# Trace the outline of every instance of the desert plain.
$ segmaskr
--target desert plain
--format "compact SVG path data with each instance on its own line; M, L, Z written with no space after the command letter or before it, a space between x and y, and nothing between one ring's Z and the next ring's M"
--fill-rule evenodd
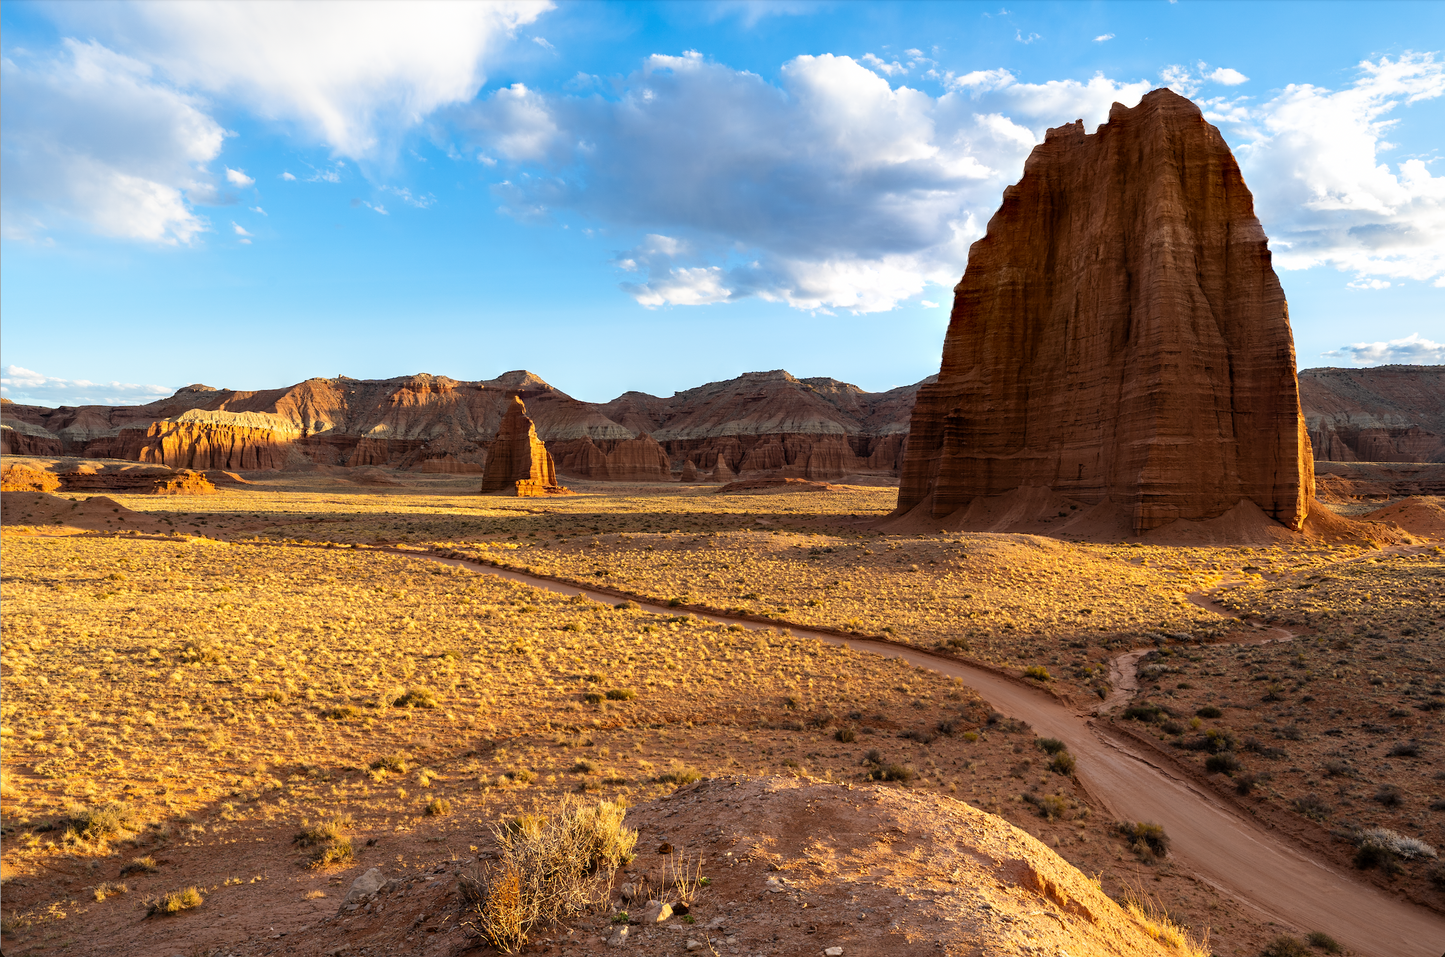
M1416 497L1356 519L1352 533L1246 546L1069 541L1042 535L889 529L896 487L795 482L720 492L717 485L572 483L575 495L537 500L478 495L477 476L374 470L365 484L328 471L252 474L203 495L4 493L4 941L6 953L306 954L486 952L470 888L495 860L507 823L552 814L567 801L623 805L638 847L591 909L533 933L528 953L709 951L719 954L846 953L1259 953L1285 937L1323 953L1344 933L1323 913L1315 926L1284 923L1201 878L1184 853L1111 813L1112 796L1094 791L1080 745L1042 735L955 676L835 642L866 637L988 670L1082 715L1342 877L1439 912L1445 876L1436 858L1445 811L1440 664L1445 578L1438 500ZM1016 849L984 858L947 837L970 830ZM650 896L691 905L670 919L645 921L637 906ZM367 897L347 893L374 867L387 883ZM61 470L59 461L9 458L6 463ZM988 873L1014 859L1025 871Z

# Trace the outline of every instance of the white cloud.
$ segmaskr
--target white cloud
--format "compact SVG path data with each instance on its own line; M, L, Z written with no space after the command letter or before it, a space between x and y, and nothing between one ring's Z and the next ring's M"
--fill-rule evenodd
M1445 70L1432 54L1409 54L1360 63L1356 81L1337 91L1309 85L1291 85L1259 107L1241 101L1209 116L1230 131L1245 176L1254 191L1257 211L1273 243L1275 265L1286 270L1326 265L1354 273L1358 278L1409 279L1445 284L1445 176L1431 174L1428 162L1416 156L1391 164L1382 159L1388 131L1408 118L1399 114L1410 104L1445 95Z
M717 302L752 295L806 309L888 310L934 283L949 289L961 276L968 249L1045 129L1081 117L1101 123L1115 99L1132 106L1151 86L1146 82L1119 84L1103 77L1028 85L1002 69L944 78L948 92L938 97L891 83L859 61L835 55L802 56L785 63L779 85L691 54L649 57L610 100L590 90L574 96L550 95L515 84L456 114L484 150L508 165L506 178L492 187L503 212L523 220L546 220L553 210L569 209L646 239L614 261L629 276L623 288L645 305Z
M872 69L889 76L908 72L908 67L897 61L886 62L870 52L861 57L861 62L865 63Z
M249 237L253 235L243 227L233 221L232 223L233 229L236 235L244 237Z
M940 303L930 301L925 299L920 301L920 303L923 307L933 309L940 307Z
M296 181L296 176L288 171L282 173L280 178L286 181Z
M1031 33L1026 36L1020 30L1016 30L1016 41L1025 44L1031 44L1036 40L1041 39L1041 35L1035 33Z
M377 204L373 204L369 202L364 202L363 205L381 215L389 215L388 211L383 205Z
M1208 74L1208 78L1219 85L1234 86L1247 82L1249 78L1238 71L1230 68L1219 68Z
M382 190L394 194L407 204L420 209L426 209L435 204L436 200L435 196L429 193L421 196L414 196L409 189L387 186L382 186Z
M232 99L260 116L296 126L340 155L356 159L375 158L393 148L396 138L441 106L472 100L485 79L483 61L488 51L551 7L551 3L526 0L486 3L423 2L350 4L216 0L203 4L60 4L50 10L64 27L107 40L114 47L156 67L181 88Z
M250 210L259 214L263 216L268 216L264 209L258 206L249 207Z
M538 45L550 51L555 50L555 46L543 37L539 36L532 37L532 41Z
M228 182L239 187L248 187L254 185L255 181L254 178L248 176L241 170L236 170L227 166L225 169L226 178Z
M143 404L172 395L176 391L172 387L115 382L101 383L52 377L14 365L8 365L0 377L0 394L18 403L53 407L63 405L74 406L92 404L114 405Z
M1377 290L1390 288L1392 284L1388 280L1370 279L1356 279L1346 284L1349 288L1363 290Z
M1095 37L1093 42L1099 43L1106 42L1115 38L1115 34L1111 33L1107 33Z
M1325 358L1347 359L1355 366L1373 366L1387 364L1445 364L1445 343L1438 343L1421 337L1416 333L1404 338L1385 342L1357 343L1321 354Z
M96 43L67 40L49 57L14 53L3 60L0 88L4 159L3 203L7 232L32 232L54 222L77 222L102 235L169 244L188 243L207 228L207 221L192 210L191 202L218 200L213 179L204 167L219 154L226 133L203 109L197 100L155 80L150 67Z

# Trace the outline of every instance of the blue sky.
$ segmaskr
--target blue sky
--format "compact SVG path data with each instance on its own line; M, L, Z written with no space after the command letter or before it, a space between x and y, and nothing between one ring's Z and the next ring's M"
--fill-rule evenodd
M191 382L255 390L320 376L384 377L423 371L475 380L526 367L577 397L601 402L631 388L661 394L763 368L833 376L879 391L936 373L952 292L968 252L1043 130L1082 117L1092 131L1116 99L1132 107L1148 89L1167 85L1197 101L1237 152L1288 293L1300 367L1445 360L1445 3L957 3L409 4L8 4L1 7L0 148L3 213L0 354L5 397L44 404L145 401Z

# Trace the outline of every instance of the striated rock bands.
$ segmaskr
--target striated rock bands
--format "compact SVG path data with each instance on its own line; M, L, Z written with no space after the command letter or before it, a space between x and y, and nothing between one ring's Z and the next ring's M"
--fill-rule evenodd
M554 461L541 441L521 399L514 396L509 404L489 453L481 488L482 493L503 491L521 496L538 496L550 494L567 494L568 490L558 486Z
M948 516L978 498L1043 487L1086 504L1109 501L1127 511L1136 534L1177 519L1200 520L1221 516L1246 498L1283 525L1298 529L1306 517L1312 486L1312 460L1300 406L1286 302L1251 197L1227 144L1194 104L1168 90L1155 90L1132 110L1115 103L1108 122L1088 136L1081 121L1048 131L970 254L966 272L957 288L938 381L921 387L912 417L899 497L900 512L922 506L934 517Z
M1304 370L1299 373L1301 402L1316 459L1336 462L1445 463L1445 366L1391 365L1364 369L1325 368Z

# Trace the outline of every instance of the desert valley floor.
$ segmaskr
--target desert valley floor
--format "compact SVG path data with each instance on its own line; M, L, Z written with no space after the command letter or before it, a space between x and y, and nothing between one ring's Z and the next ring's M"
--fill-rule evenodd
M539 932L525 951L762 954L1256 954L1290 936L1307 952L1416 953L1370 931L1373 918L1445 941L1445 874L1433 848L1445 840L1445 548L1440 501L1417 497L1364 514L1326 534L1244 547L1128 540L1107 544L888 525L897 487L799 482L720 495L716 485L572 484L578 495L527 500L477 495L477 476L370 471L364 485L333 472L255 473L204 495L4 493L3 929L6 954L483 954L467 883L496 860L498 828L574 801L624 803L639 844L604 906ZM1211 870L1211 846L1239 840L1321 875L1375 916L1319 905L1293 921ZM1152 832L1123 817L1105 765L1128 760L1172 782L1224 824ZM670 919L645 921L643 900L689 904ZM386 884L347 900L354 881L375 867ZM167 895L193 888L200 903L167 914Z

